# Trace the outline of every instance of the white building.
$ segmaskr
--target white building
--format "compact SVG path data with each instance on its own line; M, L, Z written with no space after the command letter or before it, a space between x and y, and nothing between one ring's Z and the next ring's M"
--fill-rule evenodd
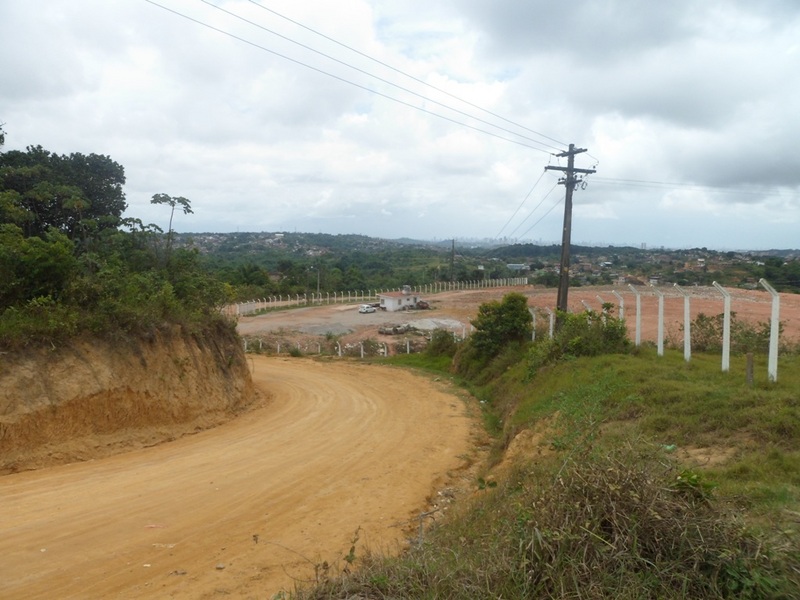
M412 292L409 286L404 286L403 291L382 293L378 295L380 302L381 309L391 312L413 308L416 308L417 304L421 299L418 294Z

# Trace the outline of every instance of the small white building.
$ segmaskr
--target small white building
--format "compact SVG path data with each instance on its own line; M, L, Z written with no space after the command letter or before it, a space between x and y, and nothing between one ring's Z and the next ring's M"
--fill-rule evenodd
M378 295L381 309L392 312L409 309L416 308L417 304L422 298L417 294L412 292L409 286L404 286L403 291L382 293Z

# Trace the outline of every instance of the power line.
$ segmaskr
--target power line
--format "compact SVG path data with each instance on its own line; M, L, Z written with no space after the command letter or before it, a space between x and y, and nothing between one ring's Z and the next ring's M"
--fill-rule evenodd
M549 155L549 151L528 144L521 141L508 138L503 136L434 112L412 104L357 83L290 57L251 41L226 31L162 5L152 0L143 0L146 2L194 23L222 34L241 42L299 65L342 82L408 107L438 118L508 142L545 153Z
M391 65L373 57L312 28L305 25L259 3L254 0L247 0L252 4L281 18L363 57L430 88L437 91L508 123L556 143L560 146L559 150L568 144L508 119L500 115L455 95L401 70ZM549 147L556 149L554 146Z
M546 193L540 201L519 225L509 234L509 237L513 237L514 233L529 219L544 202L555 189L559 183L555 183L551 189ZM553 209L551 208L548 212L525 232L526 233L519 237L523 237L526 234L548 214Z
M519 238L524 238L529 232L553 211L555 207L561 203L561 198L558 198L556 202L552 205L548 211L527 230ZM545 197L545 198L555 189L558 184L555 184Z
M215 5L208 0L199 0L203 3L246 23L328 59L398 89L422 99L487 125L550 149L561 150L561 149L495 124L443 103L355 66L312 47L261 25L221 7Z
M547 171L543 170L540 176L533 185L513 214L511 216L495 237L499 238L503 231L509 224L514 218L530 196L538 184L544 176Z

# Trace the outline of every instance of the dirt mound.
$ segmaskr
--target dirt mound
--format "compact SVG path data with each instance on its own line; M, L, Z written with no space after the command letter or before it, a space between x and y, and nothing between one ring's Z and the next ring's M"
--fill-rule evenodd
M0 367L0 474L107 455L129 448L150 445L219 424L252 403L254 391L243 352L233 332L224 330L202 336L190 336L177 329L154 335L147 339L114 344L96 339L79 340L60 348L39 349L20 354L6 354Z

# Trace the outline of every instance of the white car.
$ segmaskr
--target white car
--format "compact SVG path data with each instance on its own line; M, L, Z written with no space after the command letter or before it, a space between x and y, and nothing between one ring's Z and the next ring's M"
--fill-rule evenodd
M359 313L371 313L376 312L376 311L375 307L367 304L361 304L359 308Z

